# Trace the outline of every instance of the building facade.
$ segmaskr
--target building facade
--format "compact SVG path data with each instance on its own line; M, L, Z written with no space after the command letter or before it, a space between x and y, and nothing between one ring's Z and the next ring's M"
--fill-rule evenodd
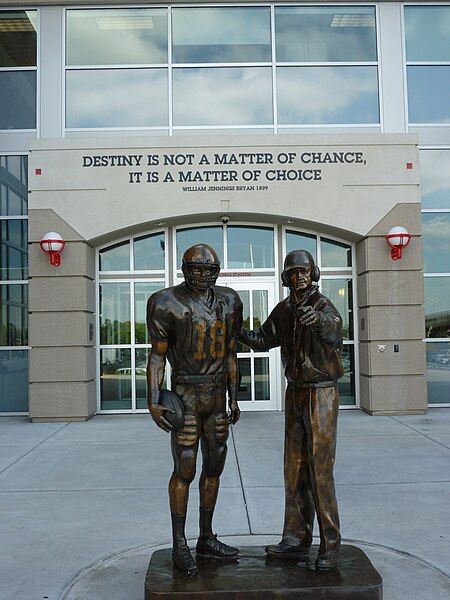
M180 261L185 247L201 241L214 245L222 259L221 284L233 286L243 297L245 325L256 328L285 293L279 282L284 253L300 246L312 251L322 272L321 289L333 300L344 317L344 377L340 383L342 407L362 409L372 414L422 413L430 406L450 404L450 3L349 2L195 3L27 3L16 1L0 7L0 219L1 235L0 414L29 414L33 421L86 419L98 412L145 412L145 368L150 346L145 327L145 304L150 293L181 280ZM281 410L284 381L278 351L259 353L239 348L241 404L244 410ZM401 225L413 236L401 260L393 261L385 237L391 227ZM47 232L58 232L66 242L59 267L52 266L38 243Z

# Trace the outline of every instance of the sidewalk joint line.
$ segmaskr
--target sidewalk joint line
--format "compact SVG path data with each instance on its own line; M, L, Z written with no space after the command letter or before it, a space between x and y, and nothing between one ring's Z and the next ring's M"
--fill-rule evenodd
M395 416L391 416L391 419L401 424L415 432L418 433L431 441L443 447L448 450L450 450L450 448L446 445L434 439L428 435L421 431L416 429L413 427L395 418Z
M248 527L250 534L253 534L249 515L246 495L244 487L242 475L240 466L238 456L235 439L233 426L231 426L231 438L235 454L238 473L238 475L241 487L244 504L247 519Z
M0 471L0 475L1 475L10 468L16 464L25 457L27 456L57 433L66 427L71 423L69 422L68 422L64 424L50 435L42 440L35 446L28 451L2 470Z

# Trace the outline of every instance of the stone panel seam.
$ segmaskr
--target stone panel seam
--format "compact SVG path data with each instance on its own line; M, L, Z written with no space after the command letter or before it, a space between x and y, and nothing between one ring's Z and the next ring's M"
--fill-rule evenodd
M29 385L51 384L58 384L65 385L69 383L86 384L95 381L95 379L91 379L87 380L55 380L33 381L29 380Z
M377 187L409 187L418 188L419 184L415 183L378 183L362 183L346 184L342 184L342 188L367 187L372 187L370 188ZM419 201L414 201L416 200L408 202L401 202L397 203L394 207L400 205L415 205L415 204L419 205L422 203Z
M29 382L34 385L38 385L42 384L44 385L48 383L65 383L63 384L70 383L87 383L94 382L96 381L95 377L87 380L76 380L60 382L61 381L48 381L42 382L38 381L34 382Z
M47 279L52 280L57 279L61 280L62 279L70 279L80 278L85 279L89 281L95 282L95 278L93 278L87 275L83 274L64 275L60 275L55 273L54 275L37 275L29 276L28 280L37 279L35 280L42 279Z
M357 277L364 276L362 275L373 273L407 273L414 272L423 273L423 269L397 269L399 270L390 269L390 270L378 268L370 268L372 269L368 269L362 270L357 272Z
M357 307L359 308L363 308L375 306L376 308L385 307L391 308L394 307L406 307L410 306L412 307L419 306L423 306L422 302L417 302L413 303L411 302L407 302L409 303L404 303L400 304L396 303L390 304L389 303L385 304L370 304L362 306Z
M61 345L55 346L55 344L45 345L39 344L34 344L30 346L30 349L47 349L51 348L57 350L75 348L94 348L96 344L85 345L87 344L80 344L76 345L72 344L68 345Z
M405 338L397 337L395 338L390 339L384 338L378 338L360 339L359 342L362 343L376 343L391 344L396 343L396 341L406 342L407 341L424 341L424 337L410 338Z
M73 231L82 239L76 240L66 240L69 241L77 241L85 243L87 243L86 241L80 233L62 217L52 208L30 208L29 213L28 212L29 216L31 212L35 210L49 210L52 212L62 221ZM33 192L38 192L42 190L33 189L35 190L31 189L29 191L30 196ZM34 150L30 150L30 158L33 151ZM47 191L52 191L50 190L44 190Z
M82 314L83 315L95 315L95 312L90 310L85 310L79 309L81 310L68 309L70 310L29 310L28 313L30 315L34 315L35 313L41 315L54 315L54 314L58 315L63 312L64 313L68 313L76 315Z
M413 377L425 377L427 376L423 373L411 374L401 374L403 373L395 374L385 374L387 375L382 374L370 375L362 373L360 373L360 377L365 377L369 379L378 378L382 378Z

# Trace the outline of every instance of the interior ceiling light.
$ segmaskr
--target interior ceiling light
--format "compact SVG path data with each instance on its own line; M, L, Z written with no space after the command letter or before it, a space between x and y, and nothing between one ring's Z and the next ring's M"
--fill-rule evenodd
M19 32L35 32L35 29L33 25L28 19L24 18L13 18L1 19L0 17L0 33Z
M337 14L333 16L330 27L374 27L374 15L350 14Z
M152 17L148 16L100 16L96 18L96 23L99 30L140 29L154 29L154 22Z

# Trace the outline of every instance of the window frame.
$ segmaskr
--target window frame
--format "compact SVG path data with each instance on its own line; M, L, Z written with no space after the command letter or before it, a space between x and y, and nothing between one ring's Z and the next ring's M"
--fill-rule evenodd
M283 130L296 130L300 133L305 129L320 128L318 129L335 128L368 128L379 129L380 133L384 131L383 101L382 92L382 78L380 77L381 67L381 54L380 49L381 45L379 4L374 2L364 3L361 2L356 4L341 2L336 6L343 7L350 6L353 8L360 7L374 7L375 25L376 55L377 55L377 61L347 61L337 62L303 61L285 62L276 60L275 19L275 7L281 7L285 4L276 5L272 3L273 17L273 36L272 41L274 65L275 65L274 80L274 90L277 91L276 80L276 71L277 67L287 67L292 66L309 67L369 66L377 68L377 94L379 123L337 123L319 124L315 123L299 124L287 124L279 125L277 112L275 115L275 133L283 133ZM292 7L313 7L318 8L322 6L329 6L333 7L336 5L323 4L292 4L286 3L285 6ZM273 103L277 102L276 95Z
M356 130L361 129L376 132L384 132L384 123L381 69L381 47L379 5L374 2L353 4L349 2L339 3L339 7L370 7L374 8L375 24L375 33L377 61L365 61L289 63L276 61L275 18L275 8L284 4L278 5L273 2L261 2L257 7L268 7L270 14L271 61L259 62L219 63L174 63L172 55L172 10L180 8L201 8L206 6L192 3L174 4L165 4L159 3L147 7L167 9L168 39L168 62L154 65L95 65L83 66L66 64L66 34L68 10L96 10L110 8L118 9L125 8L143 8L147 5L100 5L68 7L63 7L62 66L63 73L62 82L63 87L62 94L63 103L62 118L62 138L80 133L130 132L166 135L170 136L193 132L234 132L243 131L259 133L301 133L305 130L347 129ZM86 69L167 68L168 82L168 126L124 127L94 127L72 128L66 127L66 71L80 69ZM379 121L375 123L330 123L278 124L277 93L276 71L278 66L372 66L377 68L377 96ZM272 123L254 125L173 125L173 70L179 68L221 68L226 67L271 67ZM254 3L246 2L234 2L230 4L218 3L207 4L208 8L256 7ZM323 4L290 4L286 1L285 5L289 7L332 7L335 5Z
M360 346L358 322L357 285L356 262L356 251L355 244L341 238L305 228L296 226L292 224L282 226L282 251L283 257L287 254L286 242L286 234L289 230L295 233L312 235L316 237L316 247L317 255L316 264L320 267L321 276L319 282L319 290L322 290L321 279L351 279L352 283L352 324L353 338L348 340L343 340L343 345L353 346L354 366L355 392L355 405L340 405L339 410L352 410L360 408L360 369L359 350ZM347 245L351 248L352 267L321 267L321 238ZM287 297L288 293L286 288L284 288L284 297Z
M7 8L2 6L0 8L0 12L21 12L32 11L36 12L37 19L36 46L36 66L14 67L0 67L0 72L32 71L36 72L36 102L35 106L36 116L36 128L6 129L0 129L0 134L13 134L35 133L39 138L40 128L40 71L41 37L41 25L40 20L41 12L40 7L32 6L18 6ZM24 155L24 152L0 152L1 155Z
M95 251L95 284L96 288L95 305L95 349L96 371L96 403L97 409L96 414L130 414L146 413L146 409L136 409L137 400L136 395L136 349L151 348L151 344L137 344L135 337L135 296L134 291L135 283L147 283L151 282L160 283L166 288L169 284L169 254L170 240L168 226L159 228L140 232L130 236L126 236L116 239L97 247ZM127 283L130 291L130 314L131 332L129 344L100 344L100 287L101 283ZM127 409L102 409L101 386L101 353L102 349L129 349L131 356L130 366L131 370L131 407ZM165 270L132 271L134 263L133 240L157 233L164 233L166 246L165 253ZM99 259L100 251L109 247L129 240L130 256L130 271L99 271ZM166 376L169 380L169 372L166 367Z
M163 134L170 131L171 119L172 92L171 73L170 65L171 61L171 12L170 5L159 4L151 5L132 5L96 5L64 7L63 12L62 59L63 78L62 76L62 100L63 104L62 117L62 137L65 138L67 133L87 132L130 131L143 131L154 132ZM66 116L67 108L67 80L66 75L67 71L111 70L122 71L132 69L167 69L167 94L169 106L168 121L168 125L148 126L144 127L140 126L136 126L116 127L112 126L104 127L81 127L73 128L67 127L67 120ZM68 21L67 12L81 10L124 10L128 8L145 9L164 9L167 11L168 43L167 55L168 63L147 63L95 65L67 65L67 25Z
M408 90L408 66L448 66L450 71L450 60L446 61L410 61L407 59L406 36L406 11L408 7L419 7L448 6L450 11L450 4L447 2L436 2L423 4L410 2L406 2L401 5L401 15L403 36L402 45L403 51L404 79L403 84L405 109L406 131L410 130L411 127L418 128L425 128L429 127L434 128L439 127L446 128L450 128L450 122L414 122L410 120Z
M31 348L30 345L22 346L4 346L0 345L0 351L28 351L28 362L29 360L29 352ZM10 285L19 284L27 286L27 293L29 288L29 279L24 280L0 280L0 285ZM24 215L2 215L0 212L0 220L24 220L28 222L28 213ZM0 416L29 416L29 411L9 411L7 412L0 412ZM21 152L13 152L1 151L0 156L4 157L17 156L28 156L27 153ZM24 131L22 130L13 130L16 131Z
M447 150L450 154L450 145L419 145L419 151ZM439 208L435 209L427 208L421 208L421 214L446 213L450 213L450 194L449 197L449 208ZM431 278L450 277L450 272L423 272L423 278ZM447 342L450 346L450 338L430 338L424 337L422 341L425 343L425 353L428 344L432 343ZM441 407L448 408L450 407L450 403L428 403L428 407Z
M230 273L240 272L244 275L248 274L258 276L269 274L272 275L276 272L278 237L277 229L276 225L269 223L234 221L231 223L222 223L215 221L209 221L196 224L181 225L173 227L172 253L173 259L173 277L175 282L183 277L182 272L177 263L178 258L177 253L177 232L186 229L191 229L209 227L213 226L222 228L223 260L221 267L220 277L224 278L228 277ZM273 230L274 238L273 236L274 267L260 268L228 268L228 234L227 236L228 227L239 226L251 228L264 228L269 230Z

